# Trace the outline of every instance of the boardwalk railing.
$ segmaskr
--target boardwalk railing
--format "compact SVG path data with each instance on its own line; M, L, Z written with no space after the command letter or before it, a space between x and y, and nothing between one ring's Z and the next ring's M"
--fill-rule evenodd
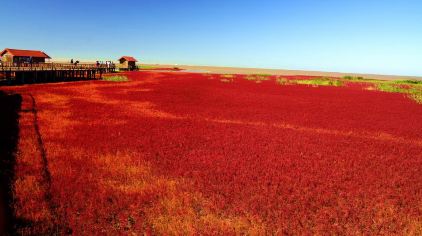
M0 66L0 81L6 82L8 84L12 84L17 83L21 84L26 83L33 83L61 81L83 80L86 79L101 79L103 74L115 72L116 68L114 64L96 64L80 63L76 64L64 63L2 63Z
M106 64L84 63L73 64L69 63L4 63L4 62L0 64L0 70L10 70L8 69L16 70L22 70L24 71L33 69L46 70L50 70L73 69L77 69L81 70L86 69L113 69L113 71L116 67L115 64Z

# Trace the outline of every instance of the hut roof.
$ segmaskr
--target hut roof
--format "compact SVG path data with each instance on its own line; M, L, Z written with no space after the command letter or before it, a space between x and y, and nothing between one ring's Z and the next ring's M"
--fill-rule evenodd
M119 61L123 59L124 60L131 62L137 62L137 60L133 57L128 56L124 56L120 58Z
M50 59L52 58L45 53L41 51L33 50L27 50L13 49L5 48L0 54L0 56L2 56L7 52L9 52L11 55L21 57L28 57L45 58Z

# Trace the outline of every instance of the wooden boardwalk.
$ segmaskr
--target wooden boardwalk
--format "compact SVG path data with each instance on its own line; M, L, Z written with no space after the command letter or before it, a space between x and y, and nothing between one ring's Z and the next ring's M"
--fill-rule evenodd
M50 82L67 81L84 80L101 79L103 74L115 72L116 68L114 64L99 64L101 65L93 64L82 64L50 63L26 64L7 64L3 63L0 67L0 83L5 84L15 84L38 83Z

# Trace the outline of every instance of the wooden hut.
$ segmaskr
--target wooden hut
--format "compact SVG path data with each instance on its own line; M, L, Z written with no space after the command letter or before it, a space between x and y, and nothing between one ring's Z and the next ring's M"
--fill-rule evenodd
M119 68L125 70L135 70L136 68L136 64L137 60L133 57L128 56L124 56L119 59L120 66L119 67Z
M47 59L52 59L47 54L41 51L33 50L27 50L13 49L5 48L0 54L1 61L4 63L13 63L17 64L26 63L45 63L46 58Z

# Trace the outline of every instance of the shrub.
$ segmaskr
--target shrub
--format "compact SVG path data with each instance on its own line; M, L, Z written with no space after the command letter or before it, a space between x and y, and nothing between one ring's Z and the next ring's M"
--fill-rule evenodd
M128 81L128 80L127 76L104 76L103 79L104 81L119 82L124 82Z

